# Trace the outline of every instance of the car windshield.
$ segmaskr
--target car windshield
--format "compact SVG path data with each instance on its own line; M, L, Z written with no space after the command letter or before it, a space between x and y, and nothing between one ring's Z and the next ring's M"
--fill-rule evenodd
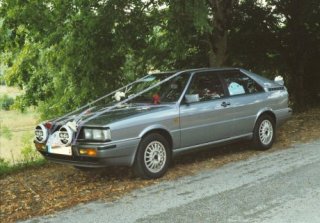
M95 112L100 112L112 107L117 104L119 104L117 108L140 105L156 105L166 103L173 103L177 101L180 97L183 91L190 76L190 73L182 73L166 81L165 80L176 73L172 72L170 73L162 73L152 74L145 77L131 84L105 96L86 106L81 109L76 110L73 114L75 118L75 116L80 117L89 115Z
M167 81L162 83L146 92L132 99L129 103L146 103L153 104L170 103L178 101L184 89L186 84L189 77L189 73L183 73ZM171 73L163 73L159 74L155 74L147 77L143 79L136 84L128 91L129 93L128 98L132 97L133 95L143 91L144 90L159 83L167 78L173 74Z

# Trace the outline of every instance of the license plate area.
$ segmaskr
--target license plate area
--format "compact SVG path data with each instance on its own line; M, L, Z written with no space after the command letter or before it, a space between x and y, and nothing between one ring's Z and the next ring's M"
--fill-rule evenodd
M63 155L72 156L72 151L71 146L64 146L52 147L51 145L47 145L48 153L57 154Z

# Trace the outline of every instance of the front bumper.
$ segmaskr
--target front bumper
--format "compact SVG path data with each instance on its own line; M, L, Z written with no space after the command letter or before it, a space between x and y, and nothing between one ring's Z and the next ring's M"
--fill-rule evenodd
M124 140L106 144L84 144L84 143L72 145L72 154L71 156L52 153L49 153L45 145L40 146L36 144L37 149L46 159L56 163L68 164L70 165L86 167L97 168L111 166L132 166L134 161L135 155L139 145L140 139L132 139L128 140ZM80 149L90 149L96 150L96 156L82 155L79 154Z

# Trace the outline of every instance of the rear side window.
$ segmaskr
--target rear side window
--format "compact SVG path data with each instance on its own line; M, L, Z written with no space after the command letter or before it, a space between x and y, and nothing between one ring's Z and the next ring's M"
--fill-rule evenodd
M229 95L231 96L256 93L263 92L263 88L251 78L240 72L228 72L222 74L222 77L225 83L228 90Z

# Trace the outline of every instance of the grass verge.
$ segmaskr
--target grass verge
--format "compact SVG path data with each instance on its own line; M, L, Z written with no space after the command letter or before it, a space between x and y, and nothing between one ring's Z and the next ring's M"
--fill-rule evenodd
M22 113L20 111L14 110L5 111L0 109L0 158L4 159L13 165L21 162L24 158L22 152L23 148L28 144L32 144L32 140L34 132L34 128L37 122L37 113L33 109L29 109Z
M18 172L24 170L33 170L31 169L37 168L46 164L47 162L46 160L41 158L36 160L30 161L25 162L25 161L20 162L15 164L11 164L7 161L2 158L0 158L0 177L4 177L4 176Z

